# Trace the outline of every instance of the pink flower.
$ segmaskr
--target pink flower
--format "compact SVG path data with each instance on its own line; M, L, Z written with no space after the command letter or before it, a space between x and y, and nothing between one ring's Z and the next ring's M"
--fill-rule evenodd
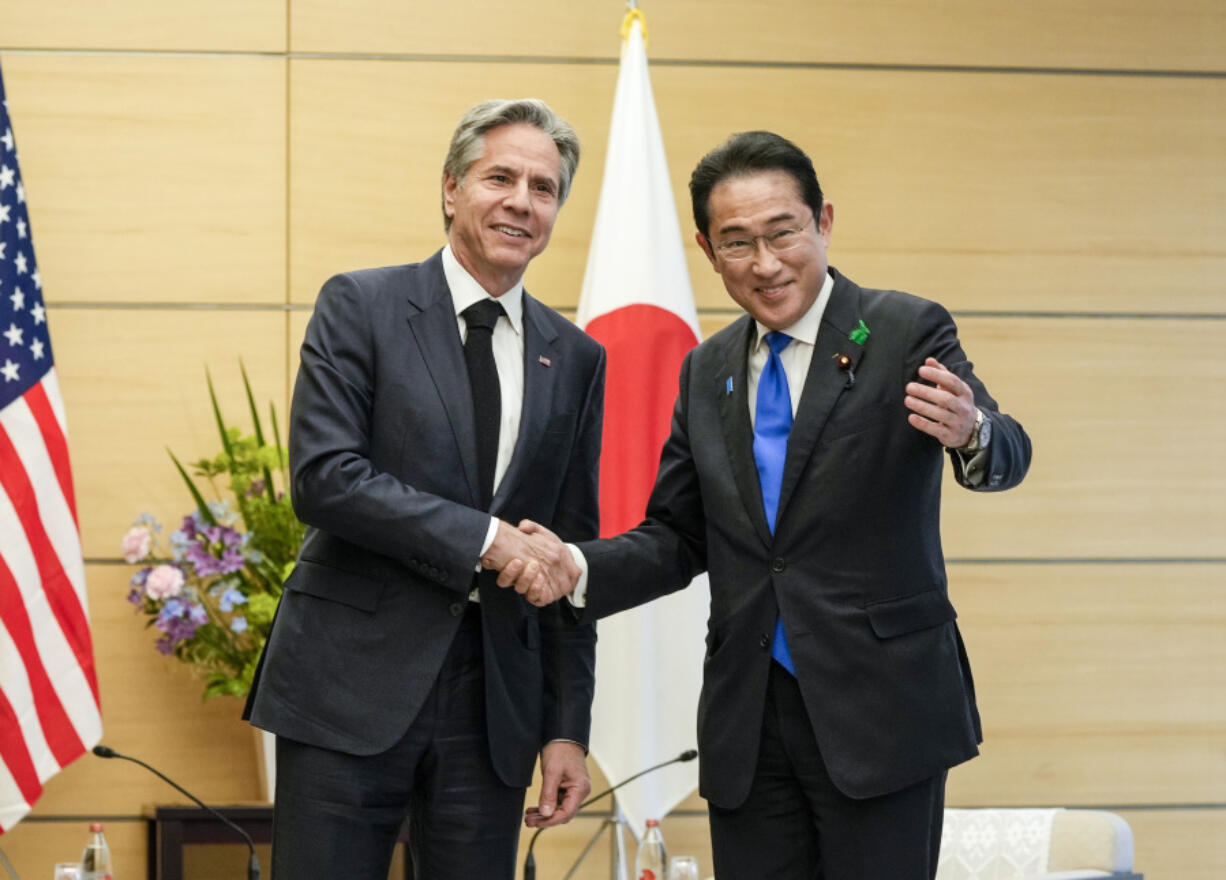
M176 567L169 565L159 565L150 571L145 583L145 593L154 600L160 600L179 595L185 582L182 572Z
M141 526L135 526L126 533L121 542L121 551L126 563L135 563L146 557L150 551L151 537L149 530Z

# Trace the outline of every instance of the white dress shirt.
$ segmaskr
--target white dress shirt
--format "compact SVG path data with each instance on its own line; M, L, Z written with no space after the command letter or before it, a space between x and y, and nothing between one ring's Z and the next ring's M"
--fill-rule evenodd
M822 317L832 292L834 281L829 272L814 303L794 324L780 331L793 339L781 352L779 356L787 379L793 418L796 414L810 366ZM760 377L768 359L769 347L764 340L764 335L771 329L756 321L756 340L749 353L747 377L747 396L751 426L756 424L757 391Z
M467 339L467 324L461 312L482 299L494 299L503 307L505 314L499 318L492 333L492 351L500 384L501 414L493 490L496 491L508 468L514 453L519 431L524 390L523 285L521 281L495 299L461 266L448 244L442 251L443 271L450 290L462 344ZM482 555L491 546L497 533L498 519L492 516L481 551Z

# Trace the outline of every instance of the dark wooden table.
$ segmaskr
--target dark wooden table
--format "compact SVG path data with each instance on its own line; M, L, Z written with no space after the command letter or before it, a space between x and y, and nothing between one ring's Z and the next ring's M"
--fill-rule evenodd
M148 880L184 880L183 847L194 844L235 844L245 848L245 843L236 832L208 812L197 806L152 806L145 810L148 832ZM272 837L272 804L254 804L215 807L218 812L247 832L256 844L270 844ZM404 880L413 880L412 864L406 851L404 861ZM270 877L271 865L261 865L262 877ZM400 842L407 842L406 832L402 827ZM245 877L244 866L234 876ZM241 865L246 866L245 854Z

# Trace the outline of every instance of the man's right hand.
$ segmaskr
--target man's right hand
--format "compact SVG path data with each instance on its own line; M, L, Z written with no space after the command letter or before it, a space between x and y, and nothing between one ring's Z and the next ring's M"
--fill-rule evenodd
M495 539L480 561L484 568L499 570L498 584L502 587L513 587L531 603L539 607L549 604L571 593L579 579L581 572L568 548L552 531L530 520L523 520L517 529L500 519Z

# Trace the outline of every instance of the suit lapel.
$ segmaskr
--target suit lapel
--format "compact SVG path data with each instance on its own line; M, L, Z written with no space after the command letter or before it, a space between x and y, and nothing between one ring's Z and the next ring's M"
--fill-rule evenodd
M835 404L848 389L849 372L854 374L864 353L864 347L849 339L850 332L860 324L860 299L857 286L833 270L835 284L823 315L812 358L794 423L789 438L776 522L781 523L802 471L812 454L822 430ZM851 357L850 371L840 368L837 359L840 354Z
M421 279L408 290L409 312L408 323L447 415L455 440L473 506L479 505L476 440L469 382L453 304L444 276L440 254L436 254L417 269Z
M720 370L716 378L715 392L719 395L719 408L722 427L733 477L741 495L744 508L763 542L769 546L772 540L765 514L759 478L753 452L752 426L749 417L747 390L747 373L749 348L754 336L754 322L748 315L740 319L736 332L730 335L724 350Z
M557 336L556 330L548 323L542 312L543 307L525 292L523 296L524 370L524 391L519 430L513 457L492 501L491 512L497 515L523 478L534 453L539 446L550 416L557 370L567 368L564 360L554 346Z

